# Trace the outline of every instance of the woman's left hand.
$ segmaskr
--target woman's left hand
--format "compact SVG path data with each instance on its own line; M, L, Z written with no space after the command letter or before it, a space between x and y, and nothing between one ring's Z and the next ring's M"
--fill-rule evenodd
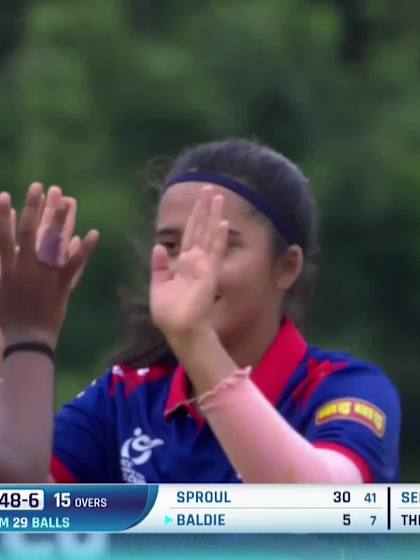
M152 269L150 293L150 306L153 322L164 334L169 342L176 340L210 327L210 314L214 304L221 261L226 249L228 222L222 219L224 200L223 195L214 195L211 185L202 189L185 228L178 257L172 263L163 245L155 245L152 255Z
M15 214L12 210L10 194L0 193L0 256L2 267L0 282L0 322L7 344L15 343L22 337L29 341L28 333L33 334L32 338L45 342L55 347L65 317L70 296L91 254L97 245L99 233L92 229L82 241L76 239L75 246L70 252L67 246L64 262L59 262L63 244L65 228L71 205L68 200L60 196L59 204L52 213L52 218L44 233L37 236L44 201L42 184L33 183L28 190L25 205L15 232Z
M77 202L75 198L71 197L64 197L61 188L57 186L51 186L48 190L46 197L42 196L43 209L41 219L36 234L36 245L37 253L39 253L44 236L53 223L55 212L59 207L63 197L68 205L68 209L62 234L62 242L59 255L57 255L57 262L63 264L68 256L70 256L78 249L81 240L79 236L74 236L77 212ZM16 232L17 218L15 209L12 208L10 217L12 230L14 239L16 239ZM77 285L83 272L82 268L73 279L71 289L73 290ZM0 353L3 351L4 345L3 335L0 329ZM17 244L14 251L20 251ZM0 278L1 276L1 262L0 264Z
M39 256L44 236L51 226L56 211L59 207L63 200L67 203L68 209L62 234L62 240L56 264L64 264L67 258L78 250L81 241L80 237L74 234L77 212L77 200L73 197L64 196L60 187L56 186L51 186L48 191L46 196L42 203L43 209L41 219L36 232L36 247L37 253ZM17 219L15 209L11 208L11 225L14 239L16 236L16 223ZM75 289L84 270L80 270L76 277L72 280L72 289ZM17 244L15 249L17 252L19 248ZM1 275L1 262L0 264L0 277Z

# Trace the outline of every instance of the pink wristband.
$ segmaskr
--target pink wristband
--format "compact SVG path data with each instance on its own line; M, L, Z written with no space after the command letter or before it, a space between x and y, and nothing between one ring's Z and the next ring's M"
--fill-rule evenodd
M251 366L245 367L247 368L237 370L230 376L221 380L213 389L197 397L196 400L198 407L204 412L208 412L217 407L221 404L218 401L220 396L224 391L236 389L236 388L242 379L249 379L252 370Z

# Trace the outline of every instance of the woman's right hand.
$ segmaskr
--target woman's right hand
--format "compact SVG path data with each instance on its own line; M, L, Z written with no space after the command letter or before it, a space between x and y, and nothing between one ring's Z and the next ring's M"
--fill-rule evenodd
M39 183L33 183L28 189L25 205L16 228L14 226L15 220L9 193L0 193L0 256L1 266L0 289L0 325L7 345L29 340L35 340L45 342L55 347L65 318L69 297L78 281L91 254L95 248L99 239L98 231L90 230L82 241L77 237L66 239L67 233L73 230L74 222L69 228L69 214L72 204L60 194L56 209L45 219L43 186Z

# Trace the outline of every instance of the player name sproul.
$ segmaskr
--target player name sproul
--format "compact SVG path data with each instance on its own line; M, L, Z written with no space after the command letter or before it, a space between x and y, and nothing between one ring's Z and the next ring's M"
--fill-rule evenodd
M196 491L188 490L179 490L176 495L177 503L185 503L189 504L193 503L200 504L206 503L207 504L230 504L231 500L229 496L229 492L226 490L219 491L217 490L208 490L204 491L200 490Z

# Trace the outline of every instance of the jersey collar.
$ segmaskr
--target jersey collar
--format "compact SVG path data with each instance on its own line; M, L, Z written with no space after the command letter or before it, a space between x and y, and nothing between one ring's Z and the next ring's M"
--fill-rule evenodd
M276 405L285 389L288 382L302 361L307 351L307 344L294 324L289 318L285 318L275 339L259 363L253 370L251 374L251 379L272 405ZM166 419L179 408L183 407L201 426L205 420L189 400L188 393L190 382L183 366L181 364L174 370L164 413Z

